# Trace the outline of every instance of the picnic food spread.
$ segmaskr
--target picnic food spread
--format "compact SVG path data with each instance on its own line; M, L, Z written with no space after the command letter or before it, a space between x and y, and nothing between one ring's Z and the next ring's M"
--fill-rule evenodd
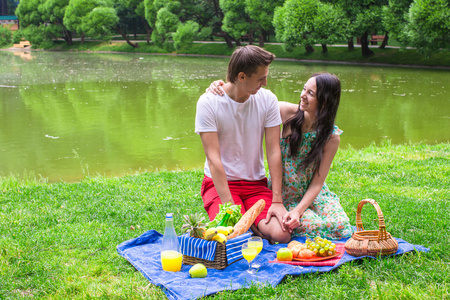
M336 255L336 245L330 241L326 239L320 237L316 237L312 240L308 238L304 244L297 241L291 241L288 245L288 249L290 249L293 255L293 258L307 259L311 259L319 257L330 257Z
M240 235L248 231L250 227L254 222L257 217L263 210L265 206L265 201L262 199L260 199L245 213L239 221L234 227L234 232L226 238L231 239Z

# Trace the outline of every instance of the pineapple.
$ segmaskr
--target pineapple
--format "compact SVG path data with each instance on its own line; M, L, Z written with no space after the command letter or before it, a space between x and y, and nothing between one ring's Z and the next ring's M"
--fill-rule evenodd
M200 213L194 213L196 214L188 215L184 215L183 218L185 222L185 223L181 228L183 232L189 232L190 237L202 238L204 237L204 233L206 229L204 222L203 224L204 219L204 215L203 217Z

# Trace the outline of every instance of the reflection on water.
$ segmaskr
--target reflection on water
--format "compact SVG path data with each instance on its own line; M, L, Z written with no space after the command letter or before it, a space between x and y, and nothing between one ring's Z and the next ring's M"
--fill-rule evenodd
M29 57L0 51L0 175L32 173L54 180L76 180L88 174L120 175L138 170L173 169L189 169L203 166L204 155L199 137L193 132L196 101L212 80L225 77L228 58L201 58L145 55L139 54L34 53ZM268 87L283 101L298 102L302 87L312 73L323 70L334 73L341 78L343 90L337 123L344 131L340 146L352 145L355 149L389 138L393 143L416 142L436 143L449 140L448 129L450 125L449 72L440 70L322 65L276 61L271 65Z

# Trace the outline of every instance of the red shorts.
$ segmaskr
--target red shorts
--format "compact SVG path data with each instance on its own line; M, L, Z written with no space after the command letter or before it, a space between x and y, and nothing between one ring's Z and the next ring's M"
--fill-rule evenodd
M260 221L266 218L267 212L272 202L272 191L267 186L267 178L257 181L247 181L243 180L239 181L228 181L229 188L232 195L233 200L236 205L241 205L241 213L243 214L259 200L261 199L265 200L266 204L264 209L256 219L254 223L257 226ZM208 213L210 220L213 220L219 211L219 204L222 204L211 177L204 176L201 189L201 194L206 212Z

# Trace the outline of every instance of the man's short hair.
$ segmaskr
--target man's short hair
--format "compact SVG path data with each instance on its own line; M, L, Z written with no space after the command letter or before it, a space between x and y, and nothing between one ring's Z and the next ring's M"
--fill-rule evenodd
M259 66L268 66L272 62L275 57L275 55L259 47L251 45L249 45L242 47L237 47L232 55L228 66L227 77L227 82L235 83L237 77L240 72L244 72L249 78L252 74L256 73Z

